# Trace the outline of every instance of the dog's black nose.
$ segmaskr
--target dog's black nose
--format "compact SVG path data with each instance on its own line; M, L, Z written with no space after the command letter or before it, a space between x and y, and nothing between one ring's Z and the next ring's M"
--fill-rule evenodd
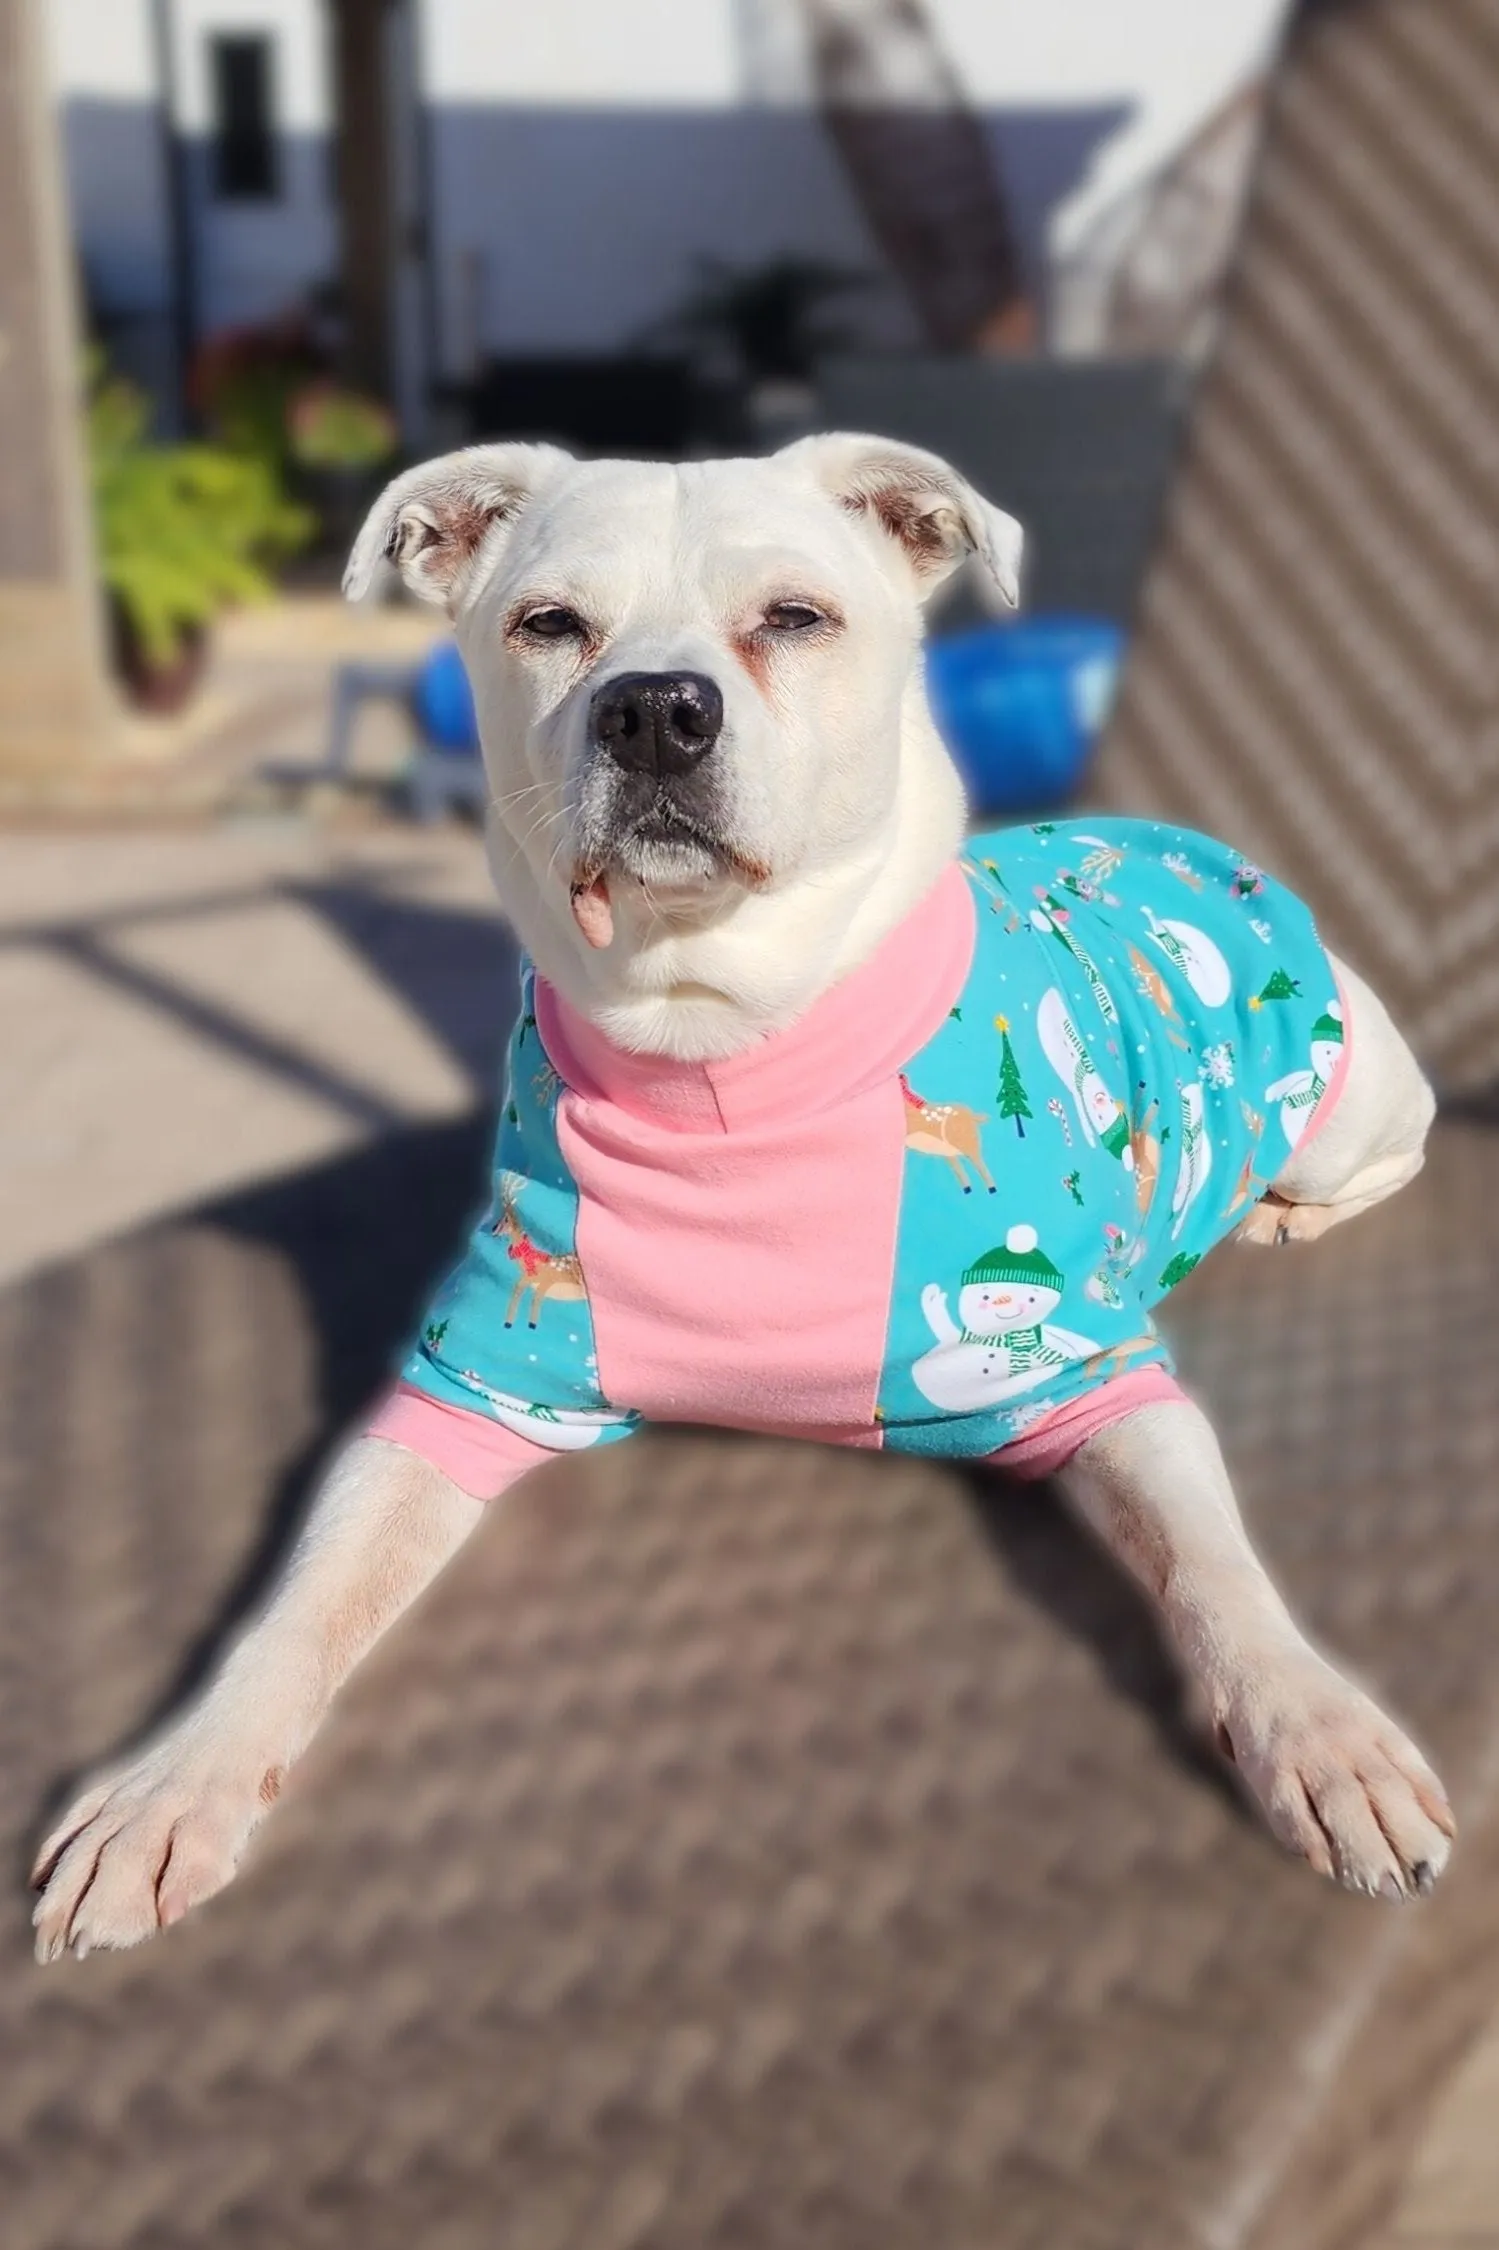
M595 691L590 710L592 737L623 770L647 774L682 775L693 769L713 748L723 725L723 698L717 685L705 675L637 672L618 675Z

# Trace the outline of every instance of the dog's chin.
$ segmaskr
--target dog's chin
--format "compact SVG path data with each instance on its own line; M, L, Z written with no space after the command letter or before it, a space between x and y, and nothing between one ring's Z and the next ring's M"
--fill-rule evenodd
M762 863L704 825L674 813L653 812L628 824L579 864L571 889L572 911L580 931L590 945L601 950L613 941L616 901L627 887L644 895L653 913L697 913L719 901L727 891L761 888L771 873Z
M618 839L612 862L622 876L653 892L698 891L722 881L733 872L730 848L710 832L690 822L654 817L641 821Z

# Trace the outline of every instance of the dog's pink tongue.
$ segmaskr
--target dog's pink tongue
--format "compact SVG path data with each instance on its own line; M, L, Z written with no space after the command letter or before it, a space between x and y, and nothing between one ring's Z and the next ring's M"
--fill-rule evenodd
M573 915L586 942L595 949L604 949L612 942L613 920L606 876L601 874L588 883L575 885L570 896Z

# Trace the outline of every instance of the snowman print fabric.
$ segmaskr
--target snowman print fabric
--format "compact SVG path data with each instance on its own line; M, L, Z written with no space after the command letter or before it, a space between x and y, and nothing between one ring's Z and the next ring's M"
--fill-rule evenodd
M905 1072L907 1116L961 1116L976 1156L968 1166L934 1163L918 1132L908 1131L894 1285L878 1409L885 1443L899 1450L977 1456L997 1451L1067 1401L1123 1370L1171 1363L1151 1309L1263 1195L1334 1083L1343 1051L1342 1013L1333 972L1306 906L1244 858L1207 838L1152 823L1079 821L974 837L965 856L979 923L972 969L949 1018Z

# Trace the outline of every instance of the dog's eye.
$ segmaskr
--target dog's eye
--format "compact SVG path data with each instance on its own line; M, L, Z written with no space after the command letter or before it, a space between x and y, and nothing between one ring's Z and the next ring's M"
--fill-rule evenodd
M547 605L528 612L519 621L519 630L527 636L539 640L556 640L585 637L587 628L576 612L561 605Z
M774 631L792 633L806 631L825 622L825 614L810 602L791 600L774 603L765 611L765 624Z

